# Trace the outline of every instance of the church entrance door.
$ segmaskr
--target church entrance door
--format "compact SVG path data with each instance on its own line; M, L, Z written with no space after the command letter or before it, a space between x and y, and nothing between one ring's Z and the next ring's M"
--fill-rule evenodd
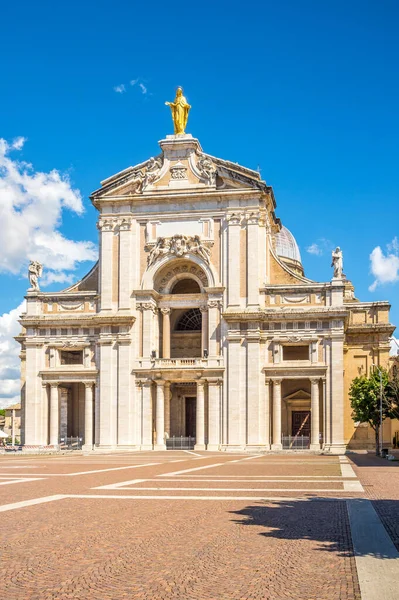
M196 434L196 397L186 397L185 402L185 436L195 438Z
M310 411L292 411L292 436L301 436L310 437L310 425L311 421L310 416Z

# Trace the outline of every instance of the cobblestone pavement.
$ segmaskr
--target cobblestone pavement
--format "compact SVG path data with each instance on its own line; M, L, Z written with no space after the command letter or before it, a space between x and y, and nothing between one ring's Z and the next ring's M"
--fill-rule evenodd
M367 497L371 500L375 509L396 547L399 552L399 461L391 462L372 455L356 454L351 454L349 457L355 472L362 483Z
M174 452L65 457L0 457L0 504L3 538L0 571L3 597L9 600L119 599L180 600L283 600L360 600L360 596L345 499L367 496L359 482L374 481L373 467L353 463L354 474L347 459L302 454L257 456Z

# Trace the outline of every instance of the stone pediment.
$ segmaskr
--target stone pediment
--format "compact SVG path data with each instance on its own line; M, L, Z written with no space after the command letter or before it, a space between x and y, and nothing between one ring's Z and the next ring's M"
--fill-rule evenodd
M188 190L198 192L202 190L245 189L266 190L267 186L261 179L259 173L228 161L214 157L203 152L198 140L188 136L169 136L160 142L161 154L135 166L130 167L111 177L101 182L102 186L91 195L93 201L117 197L125 197L129 199L148 196L183 190Z
M302 389L300 389L284 397L284 400L289 400L293 401L298 400L307 400L311 398L311 397L310 393Z

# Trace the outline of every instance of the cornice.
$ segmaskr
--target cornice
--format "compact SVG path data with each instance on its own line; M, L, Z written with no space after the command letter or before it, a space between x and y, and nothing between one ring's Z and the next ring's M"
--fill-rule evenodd
M345 319L349 314L345 307L317 307L309 306L308 308L302 307L285 307L261 309L257 311L247 311L243 310L239 311L228 309L221 314L226 321L251 321L288 320L294 317L301 320L310 320L314 314L316 319L325 318L332 318L336 317Z
M46 314L27 316L22 317L18 322L24 327L41 327L45 326L66 327L74 325L79 326L94 326L122 324L133 324L137 317L130 315L120 315L116 313L105 315L98 313L93 314L83 313L78 316L76 314L68 315L64 313L57 315L50 315Z

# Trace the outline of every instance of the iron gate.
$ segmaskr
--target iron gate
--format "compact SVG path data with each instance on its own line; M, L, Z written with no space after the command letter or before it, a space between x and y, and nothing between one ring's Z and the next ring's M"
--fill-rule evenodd
M166 446L167 450L193 450L196 442L196 438L190 436L186 437L180 436L173 436L166 439Z

